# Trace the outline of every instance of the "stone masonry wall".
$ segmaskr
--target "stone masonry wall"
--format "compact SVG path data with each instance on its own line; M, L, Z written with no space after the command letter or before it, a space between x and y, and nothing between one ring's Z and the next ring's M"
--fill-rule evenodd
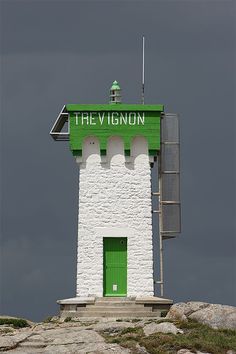
M77 278L77 296L103 296L103 237L127 237L128 273L127 296L153 296L153 257L152 234L151 191L151 173L147 145L145 139L138 137L134 139L131 154L130 163L125 160L122 140L117 137L113 137L109 140L106 161L104 162L99 152L99 144L96 138L90 137L84 141L82 162L78 160L80 168L79 193L78 253Z

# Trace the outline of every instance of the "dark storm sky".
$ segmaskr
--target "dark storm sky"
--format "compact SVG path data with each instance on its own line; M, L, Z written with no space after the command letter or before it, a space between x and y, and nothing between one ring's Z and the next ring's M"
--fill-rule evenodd
M178 301L195 300L236 305L235 218L235 108L235 1L21 1L1 0L1 64L1 151L2 155L1 214L2 227L1 250L1 313L26 317L35 320L40 320L57 312L56 299L75 296L78 174L77 167L66 143L53 141L48 133L63 104L70 103L107 103L110 84L117 79L123 90L123 102L140 103L141 55L141 35L146 35L146 103L160 103L165 105L166 112L176 112L180 114L181 125L182 211L183 232L178 239L165 241L165 296Z

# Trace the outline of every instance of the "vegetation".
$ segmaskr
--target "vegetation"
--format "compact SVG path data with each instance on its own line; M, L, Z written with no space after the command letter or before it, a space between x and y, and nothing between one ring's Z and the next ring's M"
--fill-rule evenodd
M0 318L0 325L8 325L13 327L14 328L20 328L29 327L29 326L28 322L24 319L18 318Z
M176 334L178 335L171 334L155 333L149 336L145 336L142 327L137 327L133 328L129 327L112 336L106 333L102 333L105 338L108 342L116 343L126 348L128 348L134 353L138 353L137 347L140 346L145 348L151 354L174 354L181 349L188 349L194 352L201 351L216 354L226 354L227 350L236 350L236 331L223 329L219 330L213 329L207 325L201 324L195 321L181 322L176 322L172 321L176 326L184 331L184 334Z
M81 326L88 326L93 325L99 322L98 320L92 320L90 321L77 321L75 322L79 322Z
M66 317L64 321L65 322L71 322L72 321L72 317Z
M161 317L166 317L166 316L168 312L168 310L163 310L162 312L161 310L161 314L160 312Z
M140 318L126 319L122 318L118 318L117 320L116 318L116 322L129 322L136 323L141 321L141 319Z
M83 321L82 321L75 317L76 318L73 318L69 316L65 318L64 322L71 322L79 324L81 326L88 326L98 323L98 320L94 320L88 321L89 320Z
M136 323L141 321L141 319L135 318L131 320L132 323Z
M122 346L131 350L135 353L137 352L135 350L138 343L142 339L143 335L143 331L141 327L129 327L115 333L107 333L105 330L102 334L107 341L107 342L112 343L116 343Z
M7 334L15 332L14 331L14 329L9 327L7 328L0 328L0 335L3 334Z
M43 321L45 323L50 323L52 319L52 316L50 316L46 317Z

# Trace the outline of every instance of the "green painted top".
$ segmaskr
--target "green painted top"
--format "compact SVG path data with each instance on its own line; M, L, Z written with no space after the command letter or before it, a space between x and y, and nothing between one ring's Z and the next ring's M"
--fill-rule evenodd
M93 136L98 138L102 155L106 154L107 144L108 139L112 136L118 136L122 138L124 142L125 155L130 155L131 144L133 139L138 136L142 136L147 139L149 151L149 155L157 155L160 148L160 124L161 114L164 110L164 105L124 104L114 105L106 104L66 104L66 110L69 114L69 132L70 148L75 156L82 154L82 150L83 142L86 137Z
M110 90L120 90L120 87L117 81L115 80L112 85Z
M159 104L160 105L153 105L133 104L121 104L118 106L112 106L109 104L67 104L65 109L69 112L84 111L115 111L145 111L150 111L163 112L164 110L164 106Z

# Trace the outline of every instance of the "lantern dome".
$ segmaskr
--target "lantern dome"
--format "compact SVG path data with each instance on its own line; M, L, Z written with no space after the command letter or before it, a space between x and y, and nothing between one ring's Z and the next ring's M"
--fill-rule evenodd
M112 85L110 90L120 90L120 87L117 81L115 80Z

